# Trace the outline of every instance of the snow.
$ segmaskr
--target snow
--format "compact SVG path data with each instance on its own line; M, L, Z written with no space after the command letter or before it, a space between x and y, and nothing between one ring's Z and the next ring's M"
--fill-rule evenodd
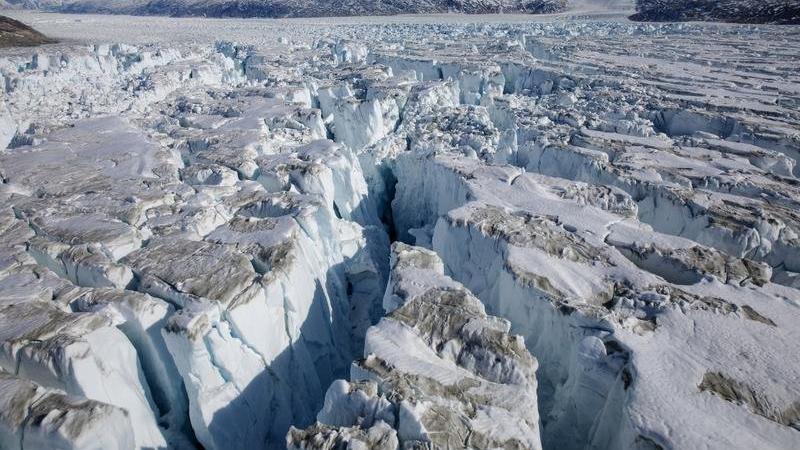
M121 449L131 448L135 445L134 438L127 412L123 409L84 398L69 396L56 390L45 388L34 383L7 373L0 373L0 403L3 407L0 416L0 426L3 448L14 449L35 448L92 449Z
M392 426L401 446L429 444L441 448L461 442L464 437L488 448L516 445L533 449L540 448L539 419L536 410L536 361L528 354L520 337L507 335L508 322L487 316L481 303L462 286L445 276L442 261L432 252L403 244L393 244L391 280L387 292L398 298L399 304L378 324L368 330L364 350L364 359L353 364L350 383L340 380L333 383L326 394L324 407L317 416L318 423L303 432L293 428L286 439L289 447L298 447L311 435L319 432L320 425L338 428L344 436L353 432L353 428L365 431L380 423ZM490 417L500 420L503 426L489 426ZM484 404L473 406L476 399L486 399Z
M0 446L12 448L399 448L414 446L490 448L798 448L800 262L798 66L796 29L706 24L634 24L610 9L552 16L451 16L252 21L12 13L65 43L32 49L3 50L0 61L4 92L0 118L0 365Z
M29 302L5 307L0 314L3 332L0 338L5 343L0 360L0 364L4 370L44 386L123 408L128 411L132 423L138 424L133 429L137 447L156 447L166 445L165 440L155 421L149 387L146 383L134 348L121 332L100 317L89 314L71 314L61 311L54 304L43 302Z

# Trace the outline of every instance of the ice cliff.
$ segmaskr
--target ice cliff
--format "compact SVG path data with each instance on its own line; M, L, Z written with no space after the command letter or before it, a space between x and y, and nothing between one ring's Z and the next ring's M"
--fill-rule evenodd
M290 429L286 446L293 449L332 448L361 445L371 448L392 449L431 446L435 448L502 448L541 449L536 397L536 360L530 356L521 337L508 334L510 324L506 320L486 315L482 303L461 285L444 275L444 265L434 252L397 243L393 246L391 274L384 301L387 316L367 332L363 358L354 363L350 370L350 382L339 380L333 383L326 394L324 407L317 416L318 423L304 430Z

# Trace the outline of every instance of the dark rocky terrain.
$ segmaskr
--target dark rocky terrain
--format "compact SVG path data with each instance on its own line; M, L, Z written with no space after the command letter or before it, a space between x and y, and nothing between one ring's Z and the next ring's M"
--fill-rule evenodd
M443 13L451 12L472 14L491 13L550 13L566 10L567 0L364 0L333 0L329 1L305 0L128 0L110 2L103 0L66 0L62 2L22 0L5 0L5 4L10 7L74 13L95 13L149 15L227 17L321 17Z
M631 23L616 7L622 0L569 1L573 12L551 16L459 15L268 20L8 13L64 44L8 50L0 58L3 99L0 103L0 450L60 449L291 450L505 449L510 450L800 449L800 87L800 27L697 23ZM601 1L610 8L600 14L589 9Z
M637 0L637 13L631 16L631 20L646 21L713 21L739 23L778 24L800 24L800 1L793 0L650 0Z
M4 16L0 16L0 48L24 46L33 46L56 42L21 22Z

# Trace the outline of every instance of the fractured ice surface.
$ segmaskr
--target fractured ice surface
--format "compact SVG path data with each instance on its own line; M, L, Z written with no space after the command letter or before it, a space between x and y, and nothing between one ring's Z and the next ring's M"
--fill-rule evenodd
M62 311L52 302L32 301L6 306L0 311L0 320L3 332L0 336L3 344L0 362L2 369L41 385L117 406L126 409L132 423L141 424L133 429L136 445L142 447L161 447L167 443L156 425L149 388L145 381L135 350L124 334L101 317L91 314L72 314Z
M125 449L134 447L134 438L127 412L123 409L95 401L82 398L69 396L61 392L40 386L28 380L0 372L0 403L3 407L0 416L0 443L4 448L13 449L36 448L91 449Z
M242 41L69 45L4 53L0 60L4 92L0 116L0 396L0 446L12 448L334 448L350 448L773 449L800 448L800 326L800 168L800 88L797 29L560 20L527 23L511 17L467 25L454 19L336 24L235 22ZM153 38L174 32L193 21L153 21ZM99 37L98 25L116 18L95 18L85 26ZM151 22L130 18L132 28Z
M534 449L541 448L536 400L536 362L526 350L522 338L508 334L509 322L486 314L480 301L461 285L444 275L444 265L437 255L428 250L397 243L393 245L392 270L384 301L388 315L367 332L363 358L352 365L349 383L342 380L333 383L326 394L324 407L317 416L318 423L304 430L291 429L287 438L288 448L336 448L340 445L364 445L370 448L413 448L430 444L435 448L505 448Z

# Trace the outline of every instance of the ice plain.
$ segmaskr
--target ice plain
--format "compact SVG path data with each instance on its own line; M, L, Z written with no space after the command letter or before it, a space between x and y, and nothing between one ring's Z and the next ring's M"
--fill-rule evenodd
M228 448L785 449L800 448L800 167L800 27L713 24L638 24L609 8L540 16L449 16L284 20L180 19L9 12L62 43L33 49L5 49L0 56L4 93L0 116L0 385L0 448Z

